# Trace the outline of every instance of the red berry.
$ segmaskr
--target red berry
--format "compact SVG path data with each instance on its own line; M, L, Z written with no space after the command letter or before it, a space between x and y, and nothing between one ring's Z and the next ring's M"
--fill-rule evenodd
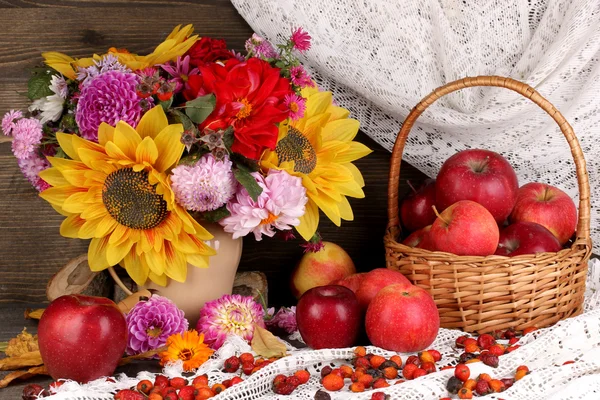
M173 393L176 394L178 390L172 387L166 387L161 390L161 394L164 398L165 397L169 394Z
M464 343L467 338L469 338L469 336L468 335L464 335L459 337L455 340L455 343L456 347L464 347Z
M389 400L390 398L390 396L381 392L373 392L371 396L371 400Z
M332 367L327 365L321 369L320 375L321 373L321 378L323 378L328 375L332 372Z
M419 368L417 365L410 363L406 363L402 371L402 374L406 380L413 380L414 372Z
M273 381L273 386L275 387L279 386L284 383L287 379L286 375L280 374L276 376Z
M225 360L224 365L224 371L229 373L233 373L237 372L240 366L240 361L238 357L234 356L231 357Z
M499 363L499 357L489 352L486 353L482 353L479 357L481 361L485 364L494 368L498 367Z
M306 370L298 370L300 371L296 371L294 375L299 378L300 382L300 384L305 384L310 378L310 373Z
M477 345L481 348L486 350L496 343L496 341L492 335L488 334L483 334L478 337L477 341Z
M158 387L162 389L168 387L169 385L169 380L166 376L162 375L158 375L155 377L154 386L157 387Z
M427 374L429 374L435 372L436 372L436 367L434 363L430 362L425 362L421 364L421 369L425 370Z
M252 363L254 364L254 356L250 353L242 353L239 357L239 359L242 364L251 362Z
M275 393L282 395L290 395L296 388L297 387L287 382L285 382L276 388Z
M180 389L187 385L188 384L187 379L180 377L176 377L171 379L170 379L169 383L171 387L175 388L176 389Z
M422 376L427 375L427 373L424 369L420 368L419 368L415 370L413 374L413 379L416 379Z
M229 388L231 385L231 379L226 379L228 380L225 380L221 383L227 388Z
M248 363L242 363L242 370L245 375L251 375L255 367L254 363L246 362Z
M475 387L475 391L478 395L483 396L488 394L492 392L491 391L489 384L486 380L479 380L476 385Z
M240 377L238 376L236 376L232 378L230 384L232 386L241 382L243 382L243 379Z
M440 361L442 357L440 352L436 350L431 349L427 351L434 357L434 361L437 362L439 362Z
M198 376L193 379L192 384L194 386L208 386L208 376L207 374L203 374L203 375Z
M513 338L510 338L508 343L509 345L513 345L517 343L519 340L519 338L515 337L511 337Z
M142 380L136 385L136 389L140 392L146 394L147 394L152 390L153 386L152 382L151 382L148 380Z
M301 383L300 379L297 376L293 375L288 377L287 376L286 382L294 386L294 387L298 387Z
M464 382L468 379L470 375L470 371L469 367L464 364L458 364L455 369L454 376L463 382Z
M196 389L192 386L185 386L179 390L178 396L178 400L194 400L195 396Z
M373 380L372 387L374 389L378 389L390 386L388 382L383 378L379 378L374 381Z
M145 400L144 396L140 393L136 391L128 389L124 390L120 390L115 394L114 399L117 400Z
M22 395L23 400L34 400L40 397L45 397L49 396L49 394L42 386L35 384L30 384L26 386L25 386L23 390Z
M408 357L405 363L405 365L408 364L414 364L418 366L420 366L421 362L418 356L413 355Z
M178 400L178 396L177 396L176 392L171 392L164 396L163 395L163 400Z

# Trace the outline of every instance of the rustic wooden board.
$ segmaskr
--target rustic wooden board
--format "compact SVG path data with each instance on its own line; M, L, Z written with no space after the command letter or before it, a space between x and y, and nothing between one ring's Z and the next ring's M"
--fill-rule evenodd
M0 115L12 108L23 109L28 105L27 99L17 93L26 91L28 69L41 63L40 52L53 50L66 52L73 56L82 56L105 51L110 46L125 47L134 52L150 52L177 23L193 23L198 34L226 39L231 48L241 49L252 31L227 0L187 1L142 0L136 1L102 0L49 0L37 1L5 0L0 3ZM0 134L0 290L0 302L44 302L46 283L54 273L70 259L86 251L88 242L60 237L58 229L62 218L41 199L21 174L10 151L10 144ZM366 199L351 201L356 221L345 222L340 229L325 220L321 227L323 237L347 249L361 271L384 266L384 250L382 240L386 223L387 184L389 153L361 133L357 138L375 150L373 154L356 163L364 174ZM298 241L265 240L258 242L246 237L240 271L261 270L269 280L270 301L274 304L294 304L287 283L291 270L303 253ZM409 166L403 164L403 178L419 182L423 175ZM407 190L403 184L401 191Z

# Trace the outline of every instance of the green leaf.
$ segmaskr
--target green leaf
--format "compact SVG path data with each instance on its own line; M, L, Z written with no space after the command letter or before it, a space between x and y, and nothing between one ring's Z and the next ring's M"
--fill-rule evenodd
M239 167L234 171L234 175L236 179L248 192L251 198L255 201L259 198L258 197L262 192L262 188L258 184L255 179L250 173L247 169L244 169Z
M199 97L193 100L187 102L185 106L185 112L190 119L195 123L200 124L211 114L215 107L216 101L214 94L210 94L208 95Z
M58 147L54 156L54 157L61 158L70 159L61 147Z
M34 100L54 94L49 88L52 75L45 73L33 75L28 82L28 90L27 95L30 100Z
M249 172L256 172L260 169L257 161L249 159L238 153L231 153L230 156L231 161L235 164L238 168L243 169Z
M181 123L186 131L190 131L196 133L197 133L197 128L196 126L188 116L182 112L176 109L172 109L171 108L170 113L174 118L177 122Z
M202 213L202 217L205 221L210 222L217 222L222 219L229 216L230 212L227 210L226 206L223 206L215 210Z
M164 101L159 101L158 105L162 106L163 109L165 113L168 111L171 106L173 102L173 97L175 96L170 96L172 97L168 100Z
M232 128L231 126L227 128L223 134L223 143L228 151L231 153L231 146L233 145L234 137L234 133L233 126Z
M193 152L195 153L181 158L178 163L178 165L188 165L190 166L196 164L196 163L206 152L201 149L200 150L202 151L197 152Z

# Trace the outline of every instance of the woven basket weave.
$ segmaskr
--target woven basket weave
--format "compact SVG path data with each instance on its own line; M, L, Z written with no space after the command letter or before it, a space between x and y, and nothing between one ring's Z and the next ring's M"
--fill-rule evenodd
M414 107L407 117L397 137L391 159L388 193L388 228L384 238L387 267L401 272L415 284L427 290L433 297L439 312L442 327L482 333L509 328L520 330L530 326L545 327L565 318L581 313L584 296L587 267L591 251L589 182L583 153L571 126L554 106L527 84L508 78L493 76L482 76L454 81L435 90ZM576 237L571 246L556 253L543 253L513 257L497 256L458 256L454 254L424 250L403 245L397 241L401 233L398 205L398 192L402 155L406 140L414 123L427 107L441 97L460 89L475 86L492 86L510 89L533 101L553 118L566 138L575 162L579 192L579 211Z

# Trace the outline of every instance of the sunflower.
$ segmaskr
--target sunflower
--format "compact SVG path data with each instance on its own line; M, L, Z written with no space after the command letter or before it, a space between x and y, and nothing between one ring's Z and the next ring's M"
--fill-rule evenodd
M123 49L110 48L106 54L112 54L118 57L120 63L126 66L133 71L139 70L156 65L165 63L169 61L175 61L177 57L186 53L198 39L198 35L192 35L194 28L191 24L181 28L181 25L176 26L164 42L158 45L152 53L143 56L131 53ZM78 67L86 68L94 64L94 62L102 59L103 55L95 55L91 57L76 59L59 52L46 52L42 54L47 65L70 79L75 79Z
M169 337L166 342L167 350L159 354L161 366L181 360L183 361L183 369L186 373L197 369L201 365L208 360L210 356L215 352L204 343L204 334L199 334L196 330L192 330L179 334L174 334Z
M301 177L309 199L297 230L305 240L310 240L316 232L319 221L319 208L333 222L339 227L342 220L353 221L353 213L347 197L364 198L364 181L360 172L351 162L370 154L371 150L363 144L353 141L358 131L359 121L348 118L349 110L332 105L332 92L322 92L310 87L302 90L301 94L306 100L306 111L301 119L280 124L278 140L275 150L266 150L261 160L261 167L266 170L271 168L282 169L293 175Z
M57 138L61 148L71 159L47 157L52 166L39 175L52 186L39 195L46 200L59 212L67 217L60 226L61 236L91 240L88 252L90 270L99 271L120 263L138 285L143 285L148 278L160 285L166 285L167 277L180 282L186 281L187 263L199 267L208 267L208 257L216 253L203 242L213 237L176 202L167 173L179 160L184 147L180 140L183 129L181 124L169 125L162 107L156 106L143 116L136 129L121 120L113 127L105 123L99 126L98 144L72 134L58 133Z

